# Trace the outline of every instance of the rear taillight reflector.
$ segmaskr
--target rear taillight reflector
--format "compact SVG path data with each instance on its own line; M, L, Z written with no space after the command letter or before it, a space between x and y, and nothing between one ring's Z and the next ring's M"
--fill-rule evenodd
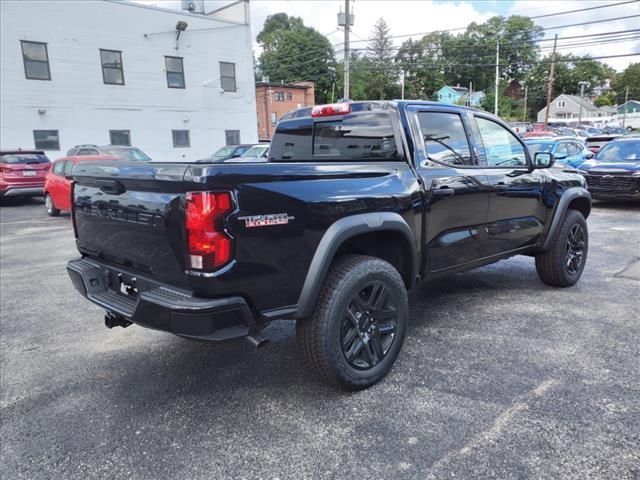
M210 270L221 267L231 259L232 251L232 240L224 229L223 221L225 216L233 210L233 201L230 192L186 192L186 227L188 243L189 262L191 268L201 270Z

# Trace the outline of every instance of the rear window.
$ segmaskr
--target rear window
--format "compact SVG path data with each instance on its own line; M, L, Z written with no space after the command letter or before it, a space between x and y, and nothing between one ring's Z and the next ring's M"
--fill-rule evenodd
M309 118L281 121L272 141L270 149L270 160L275 161L301 160L306 161L391 160L398 160L402 158L398 150L390 116L387 112L367 112L347 115L338 119L313 121Z
M540 152L548 153L552 152L554 144L550 143L533 143L527 142L525 143L531 154L534 154Z
M0 157L0 163L9 164L32 164L49 163L48 158L43 154L28 154L2 154Z

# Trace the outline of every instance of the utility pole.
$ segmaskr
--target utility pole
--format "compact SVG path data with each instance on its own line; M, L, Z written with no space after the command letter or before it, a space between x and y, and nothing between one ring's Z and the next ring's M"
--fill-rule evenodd
M583 109L583 105L584 87L589 83L585 81L581 81L579 82L580 90L580 107L579 114L578 125L580 125L582 118Z
M499 81L499 53L500 39L497 35L496 52L496 58L495 77L494 110L494 115L498 116L498 103Z
M338 26L344 26L344 60L343 64L344 68L344 84L343 99L348 100L350 97L350 87L349 83L350 67L350 52L349 39L350 27L353 23L353 17L350 11L350 0L345 0L345 10L344 15L341 11L338 15Z
M548 85L547 96L547 101L545 113L544 129L546 130L548 123L549 112L552 99L553 84L554 80L555 63L557 42L558 35L555 33L552 55L550 69Z
M527 110L528 89L528 85L525 84L525 88L524 105L523 118L523 122L526 122Z
M629 86L627 86L626 89L625 98L625 102L623 106L623 118L622 127L625 128L626 124L626 119L627 107L626 105L628 101L629 90Z

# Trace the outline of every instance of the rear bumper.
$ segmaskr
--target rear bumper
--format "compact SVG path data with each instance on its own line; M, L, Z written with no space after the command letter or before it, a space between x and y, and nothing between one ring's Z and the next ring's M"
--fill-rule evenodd
M39 196L43 195L43 186L33 187L16 187L8 186L0 190L0 196L3 197L31 196Z
M68 262L67 270L74 286L81 294L94 303L104 308L109 312L141 326L164 331L185 337L214 341L219 341L243 337L255 332L256 324L250 309L245 300L238 296L215 299L207 299L194 297L187 291L158 283L151 279L139 277L123 269L116 268L88 259L79 259ZM119 278L133 279L140 292L134 297L120 293Z

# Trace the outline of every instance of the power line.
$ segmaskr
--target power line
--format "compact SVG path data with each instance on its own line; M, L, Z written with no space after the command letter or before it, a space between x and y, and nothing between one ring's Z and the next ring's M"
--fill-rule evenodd
M627 0L629 1L624 1L616 3L613 3L596 6L562 12L546 14L534 16L528 16L528 18L533 19L544 18L553 16L566 15L564 14L574 13L593 10L604 8L612 7L620 5L632 3L635 3L639 0Z
M630 15L612 18L591 21L572 24L566 25L562 25L550 27L543 28L544 31L571 27L587 25L598 23L615 21L620 20L640 17L640 14L636 15Z

